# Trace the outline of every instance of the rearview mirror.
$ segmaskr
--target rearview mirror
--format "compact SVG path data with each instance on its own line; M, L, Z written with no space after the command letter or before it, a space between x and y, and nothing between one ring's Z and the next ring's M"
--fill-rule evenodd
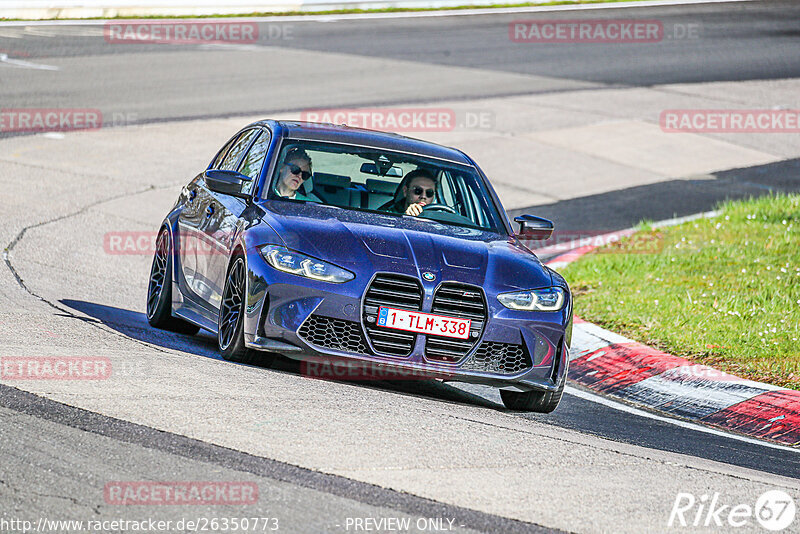
M519 223L520 229L518 236L534 240L545 240L550 238L554 230L554 225L552 221L541 217L525 214L514 218L515 222Z
M375 163L366 163L366 162L361 165L360 172L365 174L369 174L378 176L397 177L403 177L403 172L400 167L387 165L386 167L382 165L380 169L378 167Z
M209 189L213 192L224 194L246 199L250 197L250 193L242 190L244 184L252 182L252 178L235 171L225 170L209 170L204 173L205 181Z

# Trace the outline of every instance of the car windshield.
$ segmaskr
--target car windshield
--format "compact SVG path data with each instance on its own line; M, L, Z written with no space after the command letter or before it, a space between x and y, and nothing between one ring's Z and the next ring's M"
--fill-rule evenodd
M470 227L499 232L503 225L482 178L474 167L456 164L416 155L373 148L307 141L286 140L280 151L277 165L270 181L268 198L319 203L349 210L373 211L400 216L407 215L410 204L417 204L419 208L410 210L412 215L451 225Z

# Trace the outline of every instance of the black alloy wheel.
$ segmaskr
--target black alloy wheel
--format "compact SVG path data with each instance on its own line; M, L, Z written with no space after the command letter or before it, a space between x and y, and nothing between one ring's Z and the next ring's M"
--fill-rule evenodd
M157 328L194 336L199 330L199 327L172 316L171 306L172 302L172 248L170 242L170 235L167 228L163 228L158 236L149 279L146 313L149 324Z
M227 274L219 316L218 331L218 343L221 355L225 360L251 364L270 366L274 358L273 354L250 349L245 346L243 328L246 297L246 267L244 257L240 254L235 254Z

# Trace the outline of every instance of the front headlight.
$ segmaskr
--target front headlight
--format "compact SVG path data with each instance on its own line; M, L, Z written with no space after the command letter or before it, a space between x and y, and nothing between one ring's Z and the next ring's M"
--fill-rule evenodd
M353 273L331 264L295 251L290 250L284 247L273 245L267 245L260 248L261 254L270 265L277 270L316 280L335 283L342 283L351 280L355 277Z
M509 293L499 294L497 298L501 304L510 309L516 310L535 311L558 311L563 307L565 300L565 292L563 288L559 287L550 287L548 288L522 291Z

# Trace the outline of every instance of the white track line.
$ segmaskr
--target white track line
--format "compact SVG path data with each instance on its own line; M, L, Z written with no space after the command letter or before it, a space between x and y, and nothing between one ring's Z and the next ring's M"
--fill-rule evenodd
M61 69L56 66L47 65L34 63L22 60L14 59L10 59L7 54L2 53L0 56L0 63L20 68L24 68L40 70L45 70L56 71Z
M186 20L196 20L200 22L214 22L218 21L233 22L244 20L251 22L327 22L343 20L444 17L451 16L465 16L526 13L537 13L647 7L656 7L749 2L753 0L652 0L637 2L618 2L599 4L586 4L543 6L531 6L506 8L445 9L438 11L396 12L287 16L255 17L228 17L219 19L187 17ZM18 21L8 21L0 22L0 27L7 26L105 25L108 21L123 23L123 19L95 19L89 20L73 19L67 20ZM156 23L160 19L146 19L147 23ZM181 19L173 18L165 20L174 22ZM126 20L138 20L133 18Z
M716 217L722 212L718 210L710 211L687 216L664 220L651 223L651 228L658 228L674 226L687 222L704 218L711 218Z
M599 395L587 392L569 385L564 388L566 393L588 401L597 403L620 411L670 424L692 430L762 446L779 450L800 453L800 449L788 446L730 433L679 419L662 416L621 403L609 399Z

